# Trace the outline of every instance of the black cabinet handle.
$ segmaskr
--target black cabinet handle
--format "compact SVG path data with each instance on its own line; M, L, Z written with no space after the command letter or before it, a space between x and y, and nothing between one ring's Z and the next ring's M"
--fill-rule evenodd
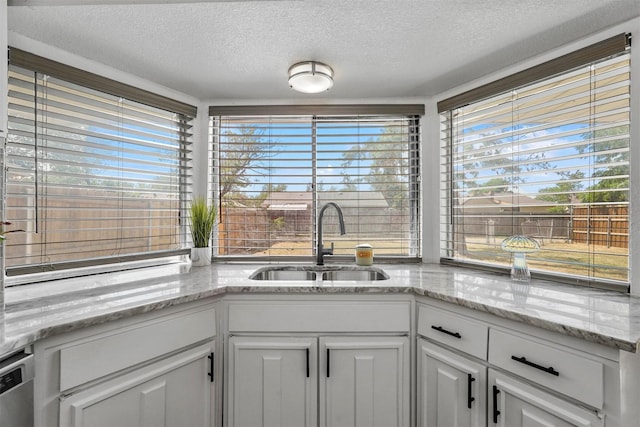
M542 371L555 376L559 376L559 372L557 371L552 367L548 367L548 368L537 364L528 360L524 357L521 357L511 356L511 359Z
M326 377L329 378L330 376L330 350L328 347L326 350Z
M210 382L214 382L214 354L212 351L211 353L208 357L208 358L210 362L210 371L208 374L208 375L210 378Z
M468 373L468 408L471 409L472 407L472 402L476 400L475 399L472 395L472 384L475 380L475 378L473 378L472 374Z
M457 332L452 332L445 329L440 326L438 326L432 325L431 328L438 331L454 337L460 339L461 339L461 335Z
M310 369L309 352L309 348L306 348L306 377L309 378L310 376Z
M493 389L493 423L497 424L498 422L498 416L500 415L500 411L498 409L498 395L500 391L494 384Z

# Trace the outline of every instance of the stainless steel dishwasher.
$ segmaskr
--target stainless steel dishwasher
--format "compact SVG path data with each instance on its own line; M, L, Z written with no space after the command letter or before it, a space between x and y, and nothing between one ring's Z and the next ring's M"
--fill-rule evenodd
M34 423L33 395L34 391L33 385L34 369L33 354L18 353L1 360L0 361L0 427L32 427Z

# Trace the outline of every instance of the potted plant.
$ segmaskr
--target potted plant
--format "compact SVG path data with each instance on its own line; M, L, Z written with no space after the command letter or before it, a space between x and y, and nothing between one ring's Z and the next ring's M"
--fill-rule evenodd
M191 255L192 265L197 266L209 265L211 262L211 250L209 246L213 229L217 214L216 206L208 206L206 199L203 197L195 197L191 202L189 211L190 215L191 231L192 241L194 246L191 250Z

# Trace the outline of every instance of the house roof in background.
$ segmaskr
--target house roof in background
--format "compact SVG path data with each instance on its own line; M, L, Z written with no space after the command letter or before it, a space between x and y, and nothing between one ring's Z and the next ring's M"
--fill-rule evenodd
M389 206L382 193L375 191L337 191L333 192L319 192L318 197L320 206L328 202L335 202L342 208L378 208L385 209ZM269 210L303 210L311 207L312 203L312 194L309 192L272 192L261 205Z
M539 200L522 194L505 192L507 193L497 193L471 197L461 199L461 204L465 206L465 210L470 207L487 209L488 208L502 209L521 208L534 208L549 209L549 201Z
M268 196L262 203L262 207L271 210L306 210L312 205L312 194L309 192L271 192ZM300 209L303 205L305 209ZM283 209L277 209L277 207L281 208Z

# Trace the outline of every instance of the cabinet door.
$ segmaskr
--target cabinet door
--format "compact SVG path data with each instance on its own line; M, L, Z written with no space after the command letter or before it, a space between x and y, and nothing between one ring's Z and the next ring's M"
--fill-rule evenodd
M230 338L230 350L228 380L228 427L297 427L314 426L317 422L317 338L267 337L241 337L235 336Z
M424 427L477 427L484 426L486 421L486 369L483 365L468 358L444 349L438 345L419 338L418 343L417 378L418 396L418 425Z
M602 427L604 423L603 419L595 412L573 404L535 387L516 380L511 377L489 369L489 384L488 391L490 396L488 426L511 427L567 427L571 426L588 427Z
M212 365L213 343L207 343L162 360L153 364L70 395L61 397L60 410L60 426L87 427L160 427L164 426L189 427L211 426L213 422L212 406L213 402L213 378L211 370Z
M408 426L410 421L409 406L409 346L407 337L320 337L320 426L325 427L381 427Z

